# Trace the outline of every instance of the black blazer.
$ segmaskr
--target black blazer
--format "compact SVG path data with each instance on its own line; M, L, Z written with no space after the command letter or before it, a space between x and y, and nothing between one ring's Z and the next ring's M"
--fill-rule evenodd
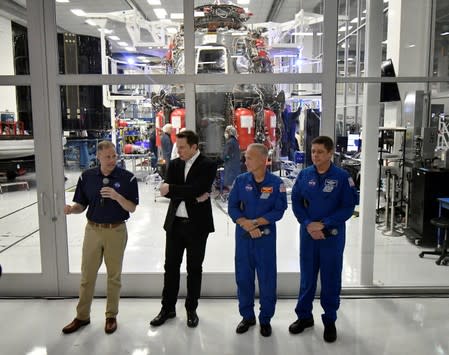
M211 199L198 203L195 199L204 193L211 191L211 187L216 176L217 166L215 162L200 153L190 169L185 182L184 175L185 162L179 158L170 161L165 182L169 184L169 192L166 196L170 201L164 225L166 232L170 235L178 206L184 200L186 207L189 218L199 233L207 233L214 232L214 226L212 212Z

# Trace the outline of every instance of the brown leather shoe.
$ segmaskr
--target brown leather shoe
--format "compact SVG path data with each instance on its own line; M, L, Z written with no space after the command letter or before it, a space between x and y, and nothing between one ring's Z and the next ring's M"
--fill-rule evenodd
M105 333L110 334L114 333L116 331L117 327L117 323L116 318L112 318L112 317L110 318L106 318L105 327Z
M75 332L84 326L90 324L90 319L84 320L80 320L76 318L74 320L62 329L62 332L65 334L69 334Z

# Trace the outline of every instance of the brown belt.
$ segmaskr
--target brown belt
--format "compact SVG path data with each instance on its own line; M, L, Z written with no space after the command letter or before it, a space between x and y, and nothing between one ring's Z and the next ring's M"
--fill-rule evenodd
M96 227L101 228L111 228L109 229L115 228L125 223L124 221L120 222L112 223L96 223L92 221L88 220L88 224L89 224Z

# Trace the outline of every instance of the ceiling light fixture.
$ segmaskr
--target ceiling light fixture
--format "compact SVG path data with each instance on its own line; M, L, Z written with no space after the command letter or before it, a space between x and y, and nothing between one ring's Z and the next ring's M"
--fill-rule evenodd
M295 36L313 36L313 33L311 32L293 32L292 35Z
M118 46L119 45L123 47L127 47L128 45L128 43L126 42L118 42Z
M248 5L250 2L250 0L237 0L237 4L242 5Z
M117 36L114 35L112 36L107 37L112 40L119 41L120 41L120 38Z
M183 18L183 13L171 13L170 16L170 18L174 20L177 19L183 19L184 17Z
M449 35L449 32L444 32L439 35L444 36L445 36Z
M167 11L163 8L154 8L153 10L155 14L158 19L165 19L167 15Z
M154 6L156 6L161 5L161 1L159 0L147 0L148 4Z
M86 13L81 9L71 9L70 11L77 16L86 16Z
M68 3L71 1L67 0L56 0L57 3Z

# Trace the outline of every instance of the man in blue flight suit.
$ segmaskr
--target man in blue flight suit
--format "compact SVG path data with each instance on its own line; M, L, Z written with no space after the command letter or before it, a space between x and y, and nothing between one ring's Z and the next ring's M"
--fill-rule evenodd
M333 155L334 147L332 139L326 136L319 136L312 141L312 157L313 165L301 171L292 189L292 206L294 214L301 225L300 230L300 265L301 275L299 296L295 311L298 318L289 328L290 333L297 334L314 325L314 321L312 313L312 304L316 289L318 272L320 272L321 284L321 292L320 299L324 312L322 319L324 326L324 332L323 337L326 342L334 342L337 337L335 323L340 302L341 280L341 275L345 242L345 221L351 217L359 199L353 180L347 172L335 166L331 161Z
M255 281L255 272L257 272L260 294L260 311L259 318L261 334L266 337L270 336L272 331L270 321L274 314L276 301L276 279L277 275L276 260L276 227L275 222L281 219L287 207L286 189L281 179L266 170L268 151L264 144L250 144L245 154L247 170L249 172L239 175L236 179L229 196L228 205L228 213L236 225L235 273L238 291L239 311L243 318L236 328L237 334L245 333L256 321L254 311Z

